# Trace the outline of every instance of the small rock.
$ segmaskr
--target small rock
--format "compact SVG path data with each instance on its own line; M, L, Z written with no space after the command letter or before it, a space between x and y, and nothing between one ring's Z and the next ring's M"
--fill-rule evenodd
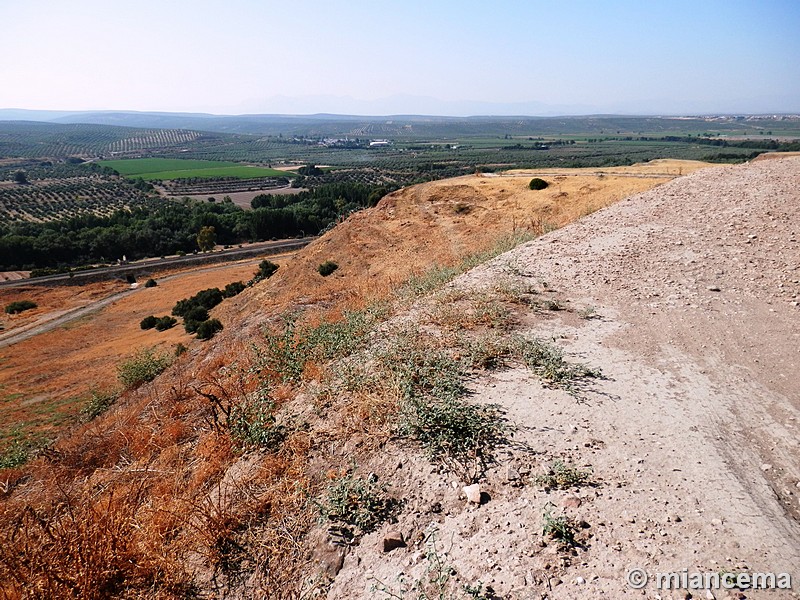
M711 520L712 527L713 526L721 526L723 522L722 521L722 520L718 518L715 518Z
M404 538L401 531L395 530L390 530L384 537L382 543L382 548L384 553L387 553L397 548L405 547L406 546Z
M520 473L513 465L509 465L506 473L506 477L508 481L516 481L520 479Z
M562 506L569 508L579 508L582 502L580 498L576 496L566 496L562 502Z
M577 577L574 579L574 583L577 585L581 585L585 583L585 579L582 577Z
M478 483L463 487L463 490L466 496L468 501L475 504L481 504L481 491L480 486Z
M761 470L765 472L768 471L772 469L772 465L767 463L761 465Z
M722 290L717 286L709 286L708 289L710 291L715 292L719 292Z

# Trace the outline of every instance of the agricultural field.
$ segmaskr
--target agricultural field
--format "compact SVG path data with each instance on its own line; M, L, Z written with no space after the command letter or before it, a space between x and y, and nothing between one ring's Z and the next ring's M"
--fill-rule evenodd
M113 169L124 176L143 179L147 181L158 180L169 180L193 178L238 178L245 179L263 177L285 177L294 175L288 172L265 167L261 167L231 162L208 160L165 158L144 158L140 159L105 160L99 161L100 165Z
M109 216L118 210L146 205L152 201L147 194L123 180L107 180L91 177L83 177L14 186L0 186L0 220L7 222L25 221L42 222L88 215Z

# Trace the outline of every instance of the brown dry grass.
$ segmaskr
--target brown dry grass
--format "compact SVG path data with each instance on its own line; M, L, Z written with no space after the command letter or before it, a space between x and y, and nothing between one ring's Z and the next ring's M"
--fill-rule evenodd
M527 190L528 177L468 177L405 189L384 199L376 208L352 215L348 221L283 264L275 276L214 310L227 328L209 346L195 346L158 379L124 395L110 411L75 429L29 465L0 473L0 578L4 596L14 598L34 594L55 597L180 597L192 592L246 591L249 596L296 597L304 577L315 571L314 560L303 535L313 526L315 510L308 500L319 495L330 474L367 459L386 438L386 420L395 405L391 388L360 392L345 403L335 392L308 395L326 384L326 366L319 361L306 363L300 382L280 384L253 369L252 343L258 343L262 327L288 308L305 307L309 323L337 318L345 308L363 306L369 299L384 296L412 273L421 273L436 263L452 263L510 233L527 229L537 233L659 183L662 179L586 175L566 178L542 193ZM15 372L35 377L37 365L55 373L46 388L50 394L56 385L79 385L74 372L84 362L99 371L160 334L165 346L183 338L182 329L159 334L138 330L138 319L151 313L167 314L175 301L194 291L238 279L225 270L222 282L201 274L139 293L68 332L34 339L10 358ZM276 452L238 453L224 412L265 385L277 407L293 413L298 422ZM341 266L331 277L321 278L315 267L328 258ZM475 326L488 326L479 314Z
M96 313L3 349L0 365L0 431L7 433L12 427L20 426L26 431L48 435L72 420L87 399L91 389L108 390L117 386L116 366L138 348L155 347L168 352L179 342L193 350L202 344L186 334L180 323L168 331L141 330L138 323L147 315L167 316L177 301L209 287L223 287L232 281L249 279L256 270L258 260L249 260L218 268L188 271L153 288L143 288ZM110 281L75 287L34 287L4 291L8 297L31 298L39 304L30 319L47 316L106 297L130 286L120 282Z

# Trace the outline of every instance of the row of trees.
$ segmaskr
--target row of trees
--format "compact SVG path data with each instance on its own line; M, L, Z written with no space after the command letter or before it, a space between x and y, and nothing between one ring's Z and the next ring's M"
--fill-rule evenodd
M255 210L245 211L229 202L211 203L187 199L179 202L153 202L146 206L117 211L109 216L85 215L44 223L22 222L0 226L0 269L10 270L36 268L72 266L94 262L111 262L124 257L133 259L206 249L214 242L225 245L276 238L316 234L350 212L375 204L386 190L351 184L336 184L331 187L326 186L294 196L281 196L279 200L268 199Z

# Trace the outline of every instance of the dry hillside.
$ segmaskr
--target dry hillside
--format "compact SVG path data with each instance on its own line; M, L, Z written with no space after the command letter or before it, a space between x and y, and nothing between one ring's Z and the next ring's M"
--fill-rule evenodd
M717 572L790 571L799 563L797 438L797 314L800 289L798 231L800 159L788 158L732 167L668 172L662 163L650 179L633 172L542 175L552 184L542 193L526 189L532 173L437 182L392 193L374 209L358 213L284 264L274 276L214 310L227 329L208 346L194 345L157 379L132 388L106 413L72 431L28 466L2 472L0 574L7 597L47 597L614 598L642 596L625 584L627 570ZM460 268L429 271L431 264L453 265L507 234L548 231L604 206L609 207L518 247L450 282ZM694 591L692 597L793 597L785 591ZM686 598L686 591L657 591L651 581L645 597ZM340 268L324 279L315 270L326 259Z

